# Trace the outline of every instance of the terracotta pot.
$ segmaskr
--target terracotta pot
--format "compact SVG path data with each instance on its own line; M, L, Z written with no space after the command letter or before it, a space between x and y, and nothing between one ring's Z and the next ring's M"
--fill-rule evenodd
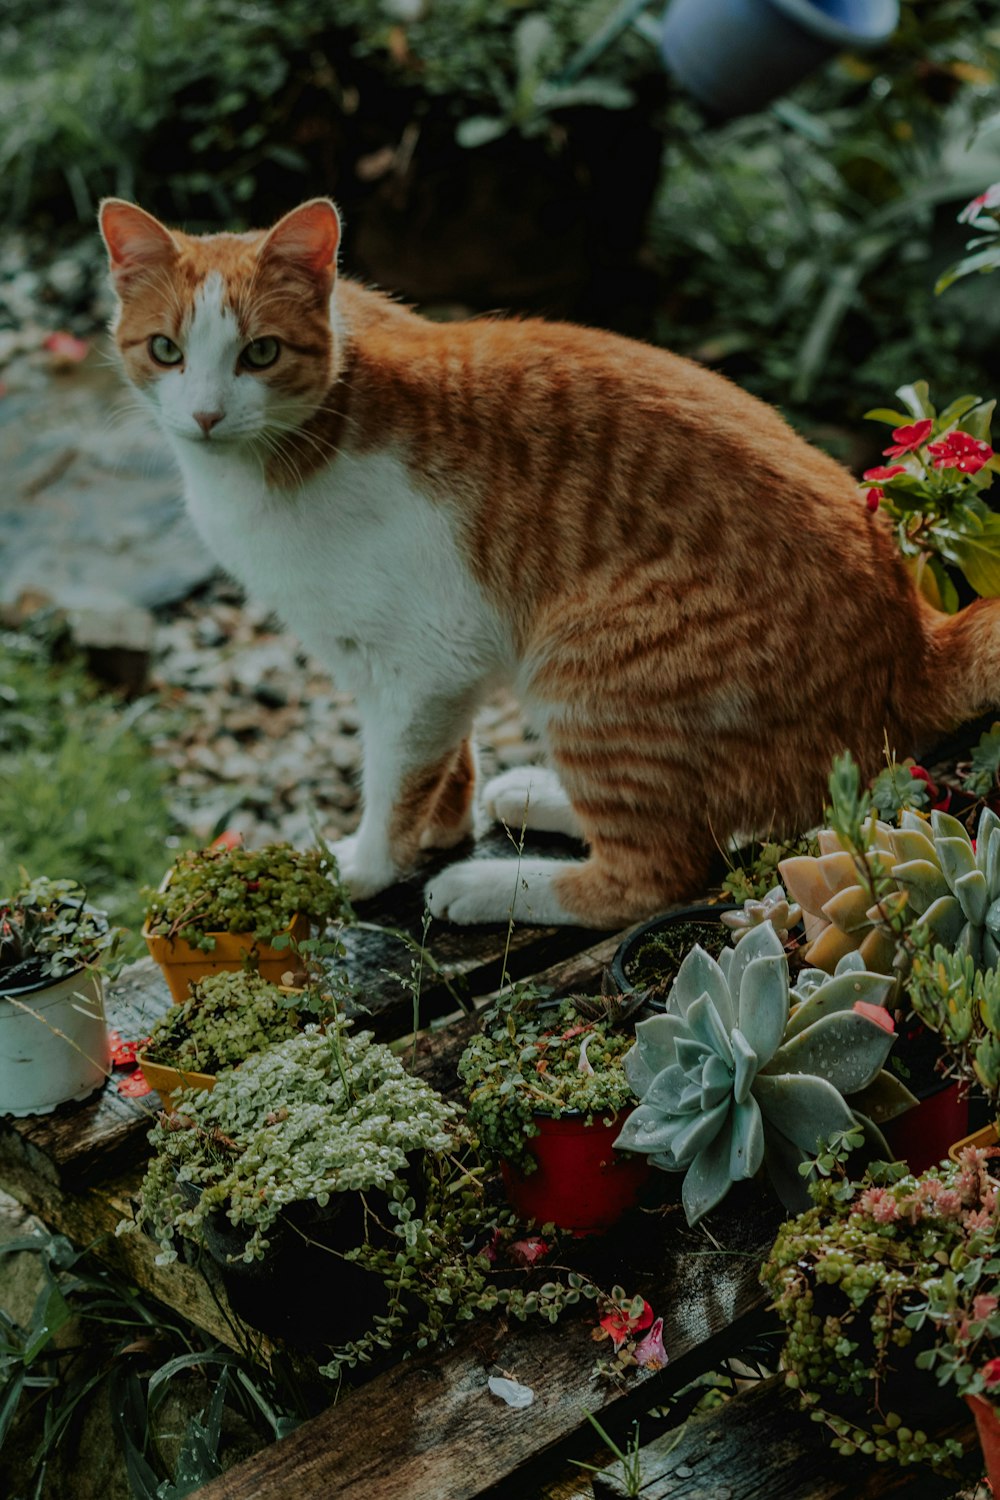
M533 1117L540 1134L527 1140L527 1148L539 1164L534 1172L526 1175L507 1161L500 1164L508 1199L519 1217L546 1223L583 1235L600 1233L610 1228L635 1203L652 1170L646 1158L613 1151L612 1144L631 1109L625 1109L608 1124L597 1116L589 1126L582 1114L566 1112L558 1118L539 1114Z
M214 932L215 946L209 953L193 947L184 941L151 934L146 924L143 928L143 936L151 955L163 971L174 1002L180 1004L187 999L190 984L213 973L242 970L248 955L261 976L274 983L280 983L282 977L294 963L294 955L290 948L280 950L258 943L253 933ZM309 936L311 925L309 919L301 914L296 914L286 931L299 943Z
M1000 1422L996 1408L990 1401L979 1395L966 1395L965 1399L974 1416L986 1469L988 1483L994 1495L1000 1494Z
M62 1103L82 1100L104 1084L110 1072L110 1046L105 1019L101 981L98 975L83 968L61 979L8 991L0 996L0 1113L19 1117L50 1112Z
M145 1053L138 1053L137 1063L148 1083L158 1093L164 1111L169 1115L174 1113L174 1097L181 1089L188 1088L208 1091L215 1087L216 1075L183 1070L155 1062Z
M952 1143L968 1129L968 1097L961 1097L960 1085L956 1082L944 1082L932 1091L918 1091L920 1103L881 1127L887 1142L897 1158L906 1162L911 1172L917 1176L950 1154Z

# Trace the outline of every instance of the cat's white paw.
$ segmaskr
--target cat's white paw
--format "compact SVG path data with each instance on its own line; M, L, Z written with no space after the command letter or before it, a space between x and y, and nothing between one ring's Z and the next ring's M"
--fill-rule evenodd
M378 857L377 853L365 847L356 835L350 835L331 843L330 848L336 859L341 879L352 899L362 899L377 894L391 885L399 878L399 873L391 861Z
M425 888L425 900L431 915L464 925L505 922L511 919L522 924L549 925L571 923L574 919L558 900L552 887L556 877L571 867L570 862L550 859L471 859L451 865L430 880Z
M515 833L524 828L537 831L559 833L578 838L582 836L580 823L556 773L547 767L515 767L492 778L483 789L482 798L485 811L494 821L501 822Z

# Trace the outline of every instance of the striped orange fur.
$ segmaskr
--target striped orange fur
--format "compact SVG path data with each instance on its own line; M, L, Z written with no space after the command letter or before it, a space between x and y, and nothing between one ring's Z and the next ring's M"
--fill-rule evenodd
M882 516L869 514L848 471L797 435L775 411L718 375L675 355L606 333L531 319L483 319L439 325L352 281L334 278L332 207L316 199L266 233L195 238L163 227L128 204L109 203L102 221L121 302L116 334L127 374L141 390L164 378L148 351L154 331L183 344L197 290L215 272L241 339L277 338L282 354L271 370L233 372L300 406L303 418L271 439L260 460L270 496L300 516L302 504L342 463L390 453L416 492L446 518L460 564L501 623L510 647L505 667L537 722L589 849L588 859L559 873L555 888L566 918L606 927L641 917L701 889L715 848L735 833L802 829L819 819L831 756L847 747L871 774L887 741L900 755L1000 700L1000 604L983 600L952 619L936 614L917 596ZM464 739L477 694L472 685L446 735L426 735L398 776L385 821L394 872L413 866L421 846L452 841L468 826L473 764ZM315 548L336 548L336 538L316 529ZM492 663L482 670L482 692L498 680Z

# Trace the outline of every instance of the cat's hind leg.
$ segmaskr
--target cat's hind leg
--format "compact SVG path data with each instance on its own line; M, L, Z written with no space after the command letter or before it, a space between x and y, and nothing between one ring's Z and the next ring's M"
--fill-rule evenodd
M502 823L515 835L523 829L561 834L578 839L582 837L582 826L556 772L545 767L529 766L510 769L492 778L483 788L482 797L484 811L490 819Z

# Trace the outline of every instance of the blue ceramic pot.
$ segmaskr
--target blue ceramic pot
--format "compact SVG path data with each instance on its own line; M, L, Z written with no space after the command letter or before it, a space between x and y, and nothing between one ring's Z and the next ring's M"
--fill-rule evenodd
M875 48L885 43L898 25L900 0L672 0L664 18L659 45L666 68L683 87L718 116L731 116L756 111L789 88L827 57L839 51Z

